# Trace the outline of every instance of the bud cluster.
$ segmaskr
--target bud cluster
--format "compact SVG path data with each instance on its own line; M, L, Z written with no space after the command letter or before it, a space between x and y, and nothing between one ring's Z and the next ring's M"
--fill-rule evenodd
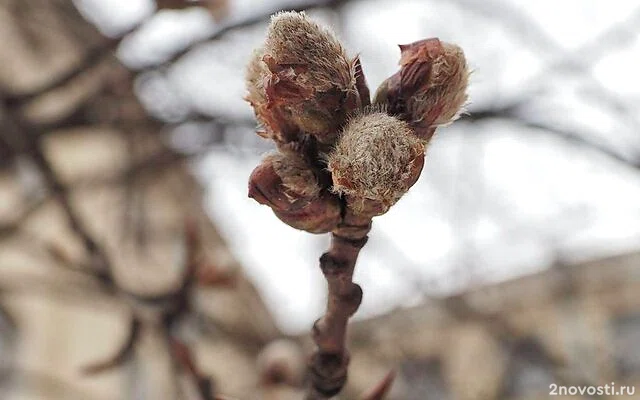
M278 151L266 157L250 176L249 195L261 204L268 205L280 219L292 227L314 233L333 231L341 224L346 213L368 218L385 213L417 180L422 170L426 146L437 126L453 121L465 103L468 72L464 55L457 46L430 39L401 46L400 70L382 83L375 96L374 106L370 106L369 92L358 57L351 59L333 33L309 19L304 13L285 12L273 15L263 47L255 51L246 71L247 100L252 106L262 128L258 134L274 141Z

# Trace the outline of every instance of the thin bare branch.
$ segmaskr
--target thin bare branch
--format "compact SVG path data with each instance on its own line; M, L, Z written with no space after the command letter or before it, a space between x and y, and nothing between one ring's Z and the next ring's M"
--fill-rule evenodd
M156 0L156 5L158 9L164 9L179 10L187 8L194 7L206 6L208 2L205 0L195 0L191 1L185 0Z
M111 39L88 50L80 61L62 74L43 84L27 92L6 96L5 100L7 107L19 107L46 93L64 86L91 69L112 55L112 51L119 45L121 39Z
M388 393L390 391L396 376L396 371L390 371L379 383L366 394L362 398L362 400L383 400ZM428 400L428 397L425 397L425 400Z
M192 353L189 347L174 337L168 337L174 362L178 364L184 372L186 372L193 382L198 391L200 398L199 400L214 400L213 393L214 393L212 380L201 373L196 366Z
M313 329L313 338L317 348L310 361L311 383L307 396L308 400L329 398L340 392L346 382L350 355L346 348L346 335L348 320L357 310L362 300L362 289L352 281L355 265L360 251L367 241L367 235L371 227L371 218L362 218L354 215L347 209L346 214L342 224L333 232L329 251L322 255L320 259L320 266L328 284L328 295L327 306L324 316L315 323Z
M114 355L105 360L91 364L82 368L82 373L90 375L104 372L121 365L132 358L136 342L140 333L141 323L136 317L132 317L127 335L124 341Z
M270 16L282 10L298 11L302 11L320 8L338 7L355 0L307 0L305 1L294 1L288 4L284 3L274 7L265 10L260 13L247 17L235 20L230 20L207 36L190 45L186 48L176 53L169 59L164 62L159 66L146 67L145 69L149 69L166 66L178 61L199 45L217 40L234 31L267 21Z
M524 103L519 102L500 107L481 109L465 115L460 118L460 122L476 123L484 120L488 120L492 119L510 121L525 127L544 130L554 134L566 141L576 145L596 151L615 161L629 165L635 168L640 168L640 155L635 158L628 158L613 150L609 146L591 139L590 136L580 132L556 126L549 122L537 121L531 119L523 116L524 112Z

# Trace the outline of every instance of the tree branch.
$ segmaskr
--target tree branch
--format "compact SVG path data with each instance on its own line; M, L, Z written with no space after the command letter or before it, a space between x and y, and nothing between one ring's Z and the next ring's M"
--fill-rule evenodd
M46 93L64 86L97 65L108 57L112 55L111 51L119 45L121 38L108 40L103 43L93 48L88 50L80 61L68 70L61 74L53 78L49 81L27 92L5 96L5 103L9 108L19 107Z
M355 265L360 251L367 241L367 235L371 227L371 219L355 216L347 209L343 222L332 234L330 249L320 257L320 267L328 283L328 296L326 312L313 326L313 338L317 348L311 359L310 366L312 384L306 399L322 399L329 398L340 392L346 382L349 359L349 354L346 348L346 331L349 318L356 312L360 305L363 293L361 287L352 281Z
M82 372L86 374L97 374L119 366L133 357L135 347L138 338L140 334L141 324L135 315L132 317L127 335L124 341L115 354L110 357L106 360L98 362L82 368Z
M283 4L266 10L261 13L240 19L236 20L231 20L207 36L193 43L184 49L176 53L169 59L159 65L151 66L143 69L151 69L155 67L161 67L169 65L179 60L199 45L219 39L231 32L263 22L268 21L270 16L282 10L297 11L303 11L317 8L334 7L340 6L354 0L307 0L305 1L295 1L288 4Z
M503 107L489 108L475 111L461 117L460 122L476 123L480 121L494 119L498 120L511 121L524 127L543 130L547 131L573 144L599 152L614 161L623 163L631 166L635 168L640 168L640 155L633 158L626 157L608 147L602 143L589 139L584 135L569 129L563 128L541 121L535 121L522 116L523 112L521 109L524 103L518 102Z

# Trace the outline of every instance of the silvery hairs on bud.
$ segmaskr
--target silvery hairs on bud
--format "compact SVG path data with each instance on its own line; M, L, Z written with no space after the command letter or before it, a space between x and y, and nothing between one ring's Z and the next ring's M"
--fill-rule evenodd
M267 103L266 93L264 85L264 78L268 73L268 69L266 65L262 60L264 53L264 48L259 48L254 50L254 51L246 68L245 76L246 86L248 92L245 98L254 108L261 107L266 107ZM260 117L261 113L256 109L257 116Z
M341 209L338 197L326 191L322 191L314 173L301 155L294 152L277 152L267 156L254 170L249 179L249 196L261 204L268 205L279 219L293 228L313 233L325 233L334 229L341 220Z
M344 110L345 97L356 93L356 65L347 55L343 47L332 32L309 19L304 13L290 12L282 12L273 16L263 48L255 53L247 68L246 81L248 92L247 99L253 106L257 116L271 132L270 136L277 140L291 140L292 130L315 135L322 143L331 143L337 135L340 127L350 110Z
M249 195L262 204L267 204L277 210L290 210L294 202L298 206L317 198L321 190L314 173L301 155L294 152L273 152L265 157L261 163L255 168L250 177L249 186Z
M409 124L383 112L372 109L354 117L349 121L341 135L335 148L329 155L328 168L332 175L334 191L354 198L375 200L383 203L387 206L393 205L415 182L421 171L425 148L423 142L415 136Z
M400 70L382 83L376 92L374 103L386 106L389 113L409 122L419 137L429 141L438 126L445 125L456 119L466 103L469 72L464 53L458 46L443 42L436 38L431 38L400 46L401 51Z
M438 110L437 114L433 116L434 120L428 122L433 126L448 124L457 118L468 98L466 91L469 74L464 54L461 48L456 45L442 42L443 53L433 60L431 68L431 79L427 90L417 92L412 107L417 115L428 117L434 110Z
M308 18L304 12L283 12L273 15L265 44L266 53L273 57L278 64L297 65L308 65L308 72L300 76L300 81L307 83L317 91L327 91L335 87L345 90L352 87L355 83L355 73L352 69L351 63L342 45L331 30L316 23Z
M286 189L285 193L292 193L296 195L311 198L318 196L321 189L316 177L310 167L301 155L293 152L288 152L284 153L278 152L274 152L265 158L272 163L275 172L282 180L282 184Z

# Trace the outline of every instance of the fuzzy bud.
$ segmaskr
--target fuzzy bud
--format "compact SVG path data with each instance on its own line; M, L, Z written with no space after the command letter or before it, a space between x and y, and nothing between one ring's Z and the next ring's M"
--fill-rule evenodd
M340 206L339 199L332 194L322 191L313 172L299 154L293 153L275 153L267 157L263 161L252 173L249 180L249 196L261 204L268 205L282 221L294 228L314 233L324 233L333 230L340 221Z
M428 140L432 137L437 127L451 122L458 116L467 99L466 91L469 73L464 53L458 46L442 42L436 38L418 41L407 45L400 45L401 52L400 71L393 75L382 83L376 93L374 103L386 106L389 114L398 116L411 124L419 137Z
M359 65L358 59L350 60L341 44L332 32L307 18L306 14L294 12L281 12L272 17L263 49L255 54L248 67L246 77L248 93L246 98L252 105L259 120L265 125L266 131L265 135L279 142L294 141L299 134L304 133L314 135L321 143L330 144L334 142L347 115L360 105L356 72Z
M355 117L348 123L334 150L329 156L328 167L332 175L334 191L345 196L349 206L354 212L373 216L384 214L418 179L423 166L425 146L413 133L411 127L405 122L381 112L374 112Z

